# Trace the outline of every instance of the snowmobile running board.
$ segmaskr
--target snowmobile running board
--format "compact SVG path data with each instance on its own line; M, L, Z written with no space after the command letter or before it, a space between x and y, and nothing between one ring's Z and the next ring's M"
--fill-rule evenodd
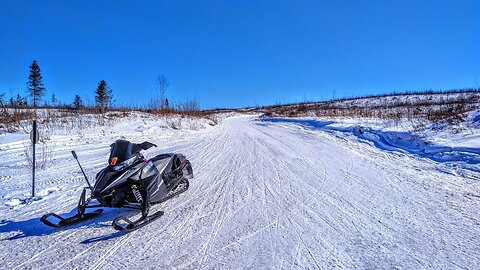
M98 209L94 211L89 213L77 214L68 218L64 218L59 215L54 213L50 213L42 216L40 220L46 225L50 226L51 227L60 227L67 226L79 223L93 218L99 215L103 212L103 209ZM49 217L53 217L59 220L59 222L58 223L54 223L48 220Z
M157 212L145 218L137 220L138 221L131 221L123 216L119 216L114 219L112 223L112 225L115 229L120 231L127 232L127 233L138 229L154 221L163 215L165 213L162 211L157 211ZM124 222L124 225L120 224Z

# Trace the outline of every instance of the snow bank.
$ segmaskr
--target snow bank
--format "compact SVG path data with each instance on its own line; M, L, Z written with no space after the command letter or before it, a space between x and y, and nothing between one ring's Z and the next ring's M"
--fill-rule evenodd
M469 165L468 167L473 170L480 171L477 165L480 163L480 129L464 129L464 133L453 133L448 129L441 132L434 130L433 125L426 129L420 134L405 130L404 125L396 125L393 129L386 121L376 120L365 121L364 119L346 119L326 120L311 118L264 118L258 120L262 122L279 123L286 123L299 125L308 129L320 130L332 133L344 133L349 134L357 138L359 142L369 143L383 150L414 154L420 157L431 159L438 162L461 162Z

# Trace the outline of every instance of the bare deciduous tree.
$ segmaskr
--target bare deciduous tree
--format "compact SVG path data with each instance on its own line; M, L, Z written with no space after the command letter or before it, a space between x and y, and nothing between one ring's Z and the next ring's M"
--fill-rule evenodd
M1 94L0 95L0 106L2 109L2 117L6 117L8 114L4 100L5 94L3 93Z
M157 79L158 87L159 87L160 101L160 109L165 109L165 93L169 85L169 82L167 78L163 75L159 75Z

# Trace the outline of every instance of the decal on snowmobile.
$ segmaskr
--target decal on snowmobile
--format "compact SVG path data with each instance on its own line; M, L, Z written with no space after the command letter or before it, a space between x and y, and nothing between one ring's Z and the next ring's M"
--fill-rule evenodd
M118 157L113 157L110 165L114 166L114 164L115 166L118 159Z

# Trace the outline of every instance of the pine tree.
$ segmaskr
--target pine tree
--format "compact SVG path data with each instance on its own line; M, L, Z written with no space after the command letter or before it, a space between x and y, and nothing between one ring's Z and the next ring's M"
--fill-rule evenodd
M36 60L34 60L30 66L30 74L28 78L28 91L33 100L33 105L35 109L40 98L44 95L46 90L43 85L41 72L38 64Z
M26 98L21 96L18 94L17 94L15 102L14 100L15 107L25 107L27 106L27 102Z
M165 106L168 110L169 106L169 102L167 96L165 99Z
M111 105L113 96L112 95L112 90L108 87L106 81L102 79L99 83L95 92L96 96L95 97L96 106L100 109L102 113L106 111L107 108Z
M74 102L73 100L73 105L76 110L78 110L83 107L83 103L79 95L75 95Z
M58 100L55 95L54 92L51 97L51 104L52 106L56 106L58 101Z
M3 92L1 95L0 93L0 107L5 108L5 103L4 99L5 95Z

